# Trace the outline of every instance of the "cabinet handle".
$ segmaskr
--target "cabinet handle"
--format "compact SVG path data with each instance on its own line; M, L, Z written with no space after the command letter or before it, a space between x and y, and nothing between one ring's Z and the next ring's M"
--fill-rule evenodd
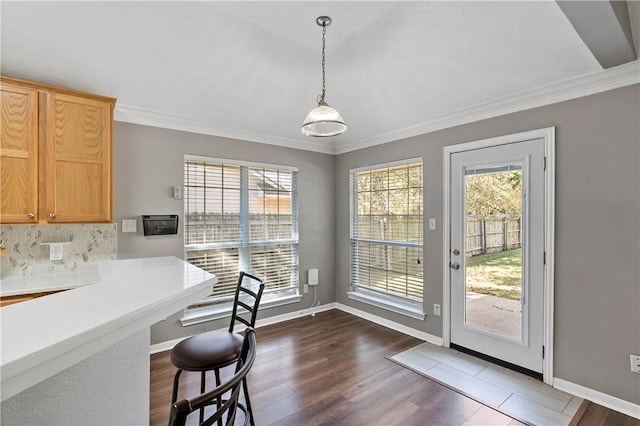
M56 216L56 214L54 213L50 213L49 216L51 218L55 218Z
M28 215L29 218L32 219L35 217L34 213L29 212Z

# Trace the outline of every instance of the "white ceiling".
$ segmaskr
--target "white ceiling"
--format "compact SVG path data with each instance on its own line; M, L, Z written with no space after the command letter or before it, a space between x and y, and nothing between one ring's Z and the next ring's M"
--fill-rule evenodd
M118 97L116 119L144 123L180 122L195 131L326 152L337 152L406 136L425 123L524 92L603 71L601 66L555 2L166 2L1 2L1 71L4 75ZM321 88L320 50L322 29L314 23L318 15L331 15L333 23L327 30L327 102L342 113L349 128L342 136L319 140L301 136L299 128L306 114L314 107Z

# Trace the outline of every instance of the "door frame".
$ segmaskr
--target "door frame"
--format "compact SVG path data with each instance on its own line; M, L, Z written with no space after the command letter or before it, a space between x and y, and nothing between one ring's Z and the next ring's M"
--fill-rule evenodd
M451 282L449 262L450 258L451 213L450 202L451 190L450 186L451 158L454 153L502 145L535 139L543 139L545 160L544 181L544 219L545 225L544 236L545 264L543 290L543 342L544 348L543 371L543 382L553 387L553 360L554 356L553 345L554 317L554 252L555 218L555 127L549 127L535 130L453 145L443 147L443 276L443 298L442 302L443 346L449 347L451 342Z

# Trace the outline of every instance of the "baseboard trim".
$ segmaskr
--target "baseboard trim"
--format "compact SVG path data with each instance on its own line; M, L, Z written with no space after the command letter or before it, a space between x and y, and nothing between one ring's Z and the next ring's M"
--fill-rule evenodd
M336 308L342 311L359 317L399 332L439 346L443 346L443 339L440 337L432 335L428 333L422 332L396 322L369 313L340 303L336 303Z
M154 354L170 350L178 343L183 340L194 335L190 335L183 337L179 338L168 341L162 342L155 344L150 344L150 354Z
M336 308L336 303L329 303L327 304L321 305L313 308L309 308L279 315L269 317L262 319L258 319L256 322L256 328L258 328L294 319L305 316L312 315L312 316L317 313L327 311Z
M553 386L558 389L588 400L600 405L635 418L640 420L640 405L629 402L621 399L568 381L555 377L553 378Z
M313 308L309 308L288 313L269 317L262 319L258 319L256 322L256 329L266 326L290 320L309 315L314 315L319 312L328 311L326 310L336 309L336 303L330 303L322 305ZM150 354L153 354L170 350L179 342L193 335L191 335L171 340L150 345ZM226 327L216 330L217 331L227 330L227 327Z

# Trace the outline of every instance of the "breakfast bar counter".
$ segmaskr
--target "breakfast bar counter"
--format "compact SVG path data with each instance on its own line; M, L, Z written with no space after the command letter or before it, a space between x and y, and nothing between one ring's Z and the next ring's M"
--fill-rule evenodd
M209 294L217 281L216 276L174 257L100 261L94 275L95 282L28 301L0 308L1 333L0 366L2 410L2 424L46 423L51 424L148 424L149 394L149 327ZM25 409L39 414L25 417Z

